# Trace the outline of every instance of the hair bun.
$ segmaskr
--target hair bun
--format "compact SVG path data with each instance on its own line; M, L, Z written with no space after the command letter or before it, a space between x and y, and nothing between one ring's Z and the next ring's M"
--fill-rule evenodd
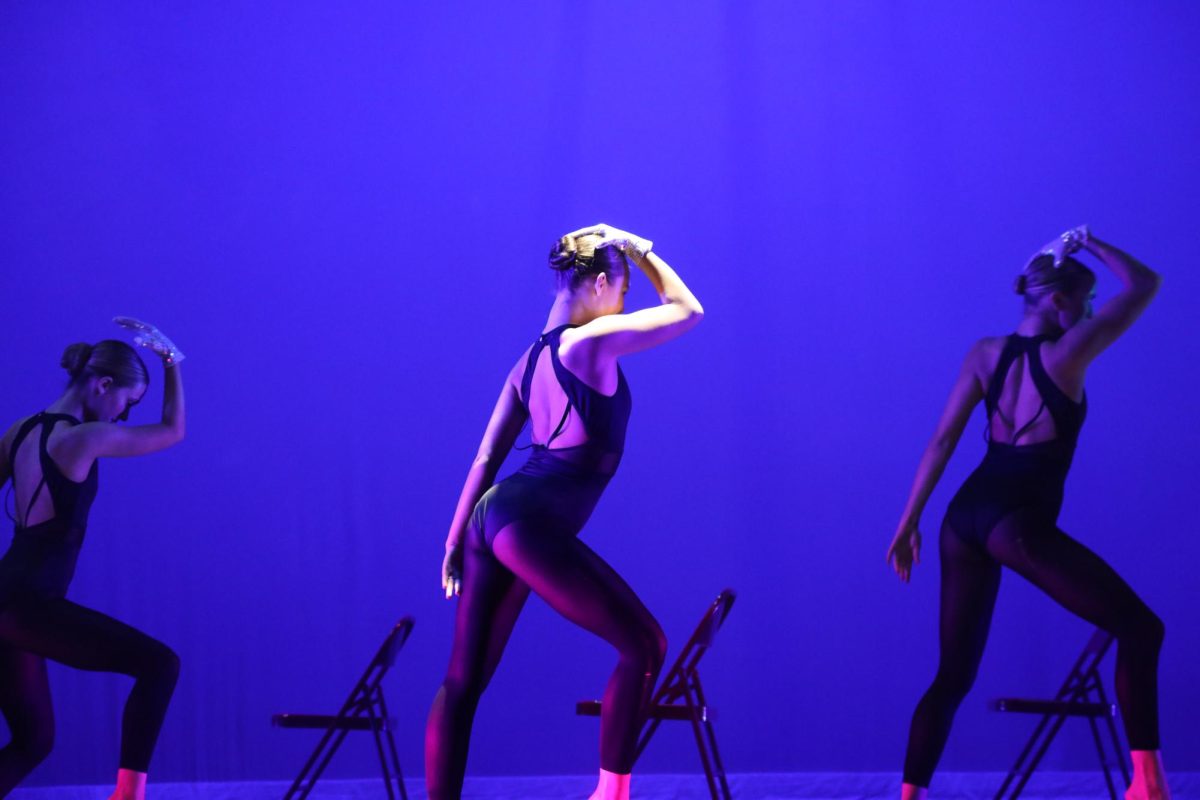
M553 244L549 256L549 267L557 271L567 271L573 268L576 263L577 249L575 240L570 237L562 237Z
M66 348L59 364L73 377L77 375L85 368L92 354L93 346L86 343L73 343Z
M1027 284L1027 277L1024 273L1017 276L1014 282L1014 292L1019 295L1025 295Z

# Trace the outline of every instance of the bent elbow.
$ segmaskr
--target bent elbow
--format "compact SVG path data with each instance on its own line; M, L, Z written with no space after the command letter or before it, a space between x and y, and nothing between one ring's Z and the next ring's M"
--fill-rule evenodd
M1157 294L1162 282L1162 276L1158 273L1147 268L1136 277L1131 286L1132 290L1148 299L1153 297Z
M1156 272L1151 271L1150 282L1151 290L1152 294L1156 294L1162 285L1162 275Z

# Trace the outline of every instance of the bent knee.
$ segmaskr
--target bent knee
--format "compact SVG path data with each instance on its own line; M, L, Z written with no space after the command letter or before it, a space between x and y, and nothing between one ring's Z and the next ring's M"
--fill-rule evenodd
M474 671L468 672L464 671L450 670L442 682L442 689L446 696L454 700L477 700L486 688L487 683L482 675Z
M660 671L666 657L667 643L666 636L656 621L651 620L649 624L641 627L623 643L618 648L622 660L636 663L640 670L648 674L656 674Z
M661 627L655 622L652 627L651 633L652 637L652 651L654 670L656 673L661 669L666 657L668 644L666 636Z
M972 689L977 676L977 670L971 669L939 669L929 692L956 705L960 703Z
M1147 607L1142 605L1141 610L1124 625L1122 630L1114 633L1119 643L1132 644L1145 648L1160 649L1165 637L1165 625L1159 616Z
M175 651L165 644L156 641L140 655L134 671L134 676L139 679L152 681L173 687L177 682L181 666L181 660Z

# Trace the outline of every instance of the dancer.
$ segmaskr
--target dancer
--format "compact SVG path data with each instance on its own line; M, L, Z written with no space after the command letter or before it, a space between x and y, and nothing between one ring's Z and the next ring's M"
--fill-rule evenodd
M116 339L68 346L61 360L71 379L62 395L44 411L16 422L0 441L0 486L12 480L15 531L12 544L0 563L0 707L11 731L11 740L0 752L0 797L5 796L48 755L53 745L54 721L45 660L49 658L76 669L123 673L136 679L124 709L115 800L143 800L149 763L178 674L179 659L167 646L123 623L66 599L97 487L99 458L136 456L162 450L182 440L184 433L184 399L179 365L183 355L157 329L133 319L118 317L115 322L136 332L135 342L160 355L165 369L162 423L132 427L118 426L146 393L150 374L134 347Z
M665 653L666 640L658 624L633 591L611 567L577 537L620 461L631 404L630 392L617 362L618 357L666 343L694 327L704 314L700 304L677 274L651 250L651 242L603 224L572 232L556 242L549 264L558 273L558 289L542 334L519 359L508 375L459 499L447 539L441 581L447 597L460 594L450 664L429 716L426 739L426 777L430 800L460 797L471 727L478 701L494 672L518 616L531 589L567 619L605 639L618 650L618 662L605 691L600 736L600 778L592 798L627 798L637 735ZM631 261L643 272L663 301L659 306L622 315ZM493 486L492 481L527 419L532 423L533 453L519 471Z
M905 583L920 555L920 516L976 405L983 400L987 413L987 455L950 502L938 539L941 564L940 660L936 678L913 712L901 798L923 798L948 736L955 711L973 683L988 633L1002 566L1012 569L1073 613L1113 634L1117 640L1116 689L1136 772L1126 798L1144 800L1170 797L1159 751L1157 665L1164 624L1102 559L1057 527L1065 480L1085 414L1084 377L1090 363L1132 325L1156 295L1160 276L1125 253L1095 237L1084 226L1064 233L1035 256L1016 280L1015 291L1025 298L1024 315L1014 335L983 338L970 349L933 437L924 454L887 558ZM1090 252L1120 280L1123 289L1092 315L1094 273L1070 255L1081 249Z

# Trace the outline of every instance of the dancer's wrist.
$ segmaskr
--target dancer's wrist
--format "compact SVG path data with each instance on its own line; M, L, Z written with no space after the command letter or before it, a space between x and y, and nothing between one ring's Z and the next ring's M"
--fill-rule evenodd
M653 241L636 236L630 235L628 240L629 248L633 257L637 260L643 260L649 255L653 248Z

